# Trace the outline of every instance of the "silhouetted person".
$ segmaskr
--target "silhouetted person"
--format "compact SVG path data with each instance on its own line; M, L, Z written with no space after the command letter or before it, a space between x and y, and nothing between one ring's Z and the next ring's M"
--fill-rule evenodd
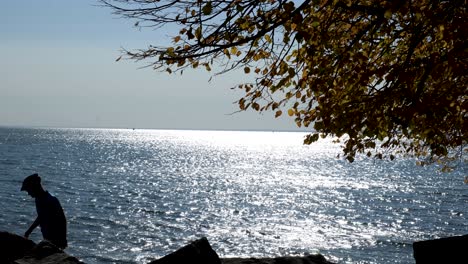
M21 191L27 191L29 195L35 199L37 214L37 218L25 233L24 235L27 239L31 233L36 227L40 226L42 234L44 239L54 244L59 248L63 249L67 247L66 230L66 219L59 200L44 190L41 184L41 179L37 173L25 178L22 185Z

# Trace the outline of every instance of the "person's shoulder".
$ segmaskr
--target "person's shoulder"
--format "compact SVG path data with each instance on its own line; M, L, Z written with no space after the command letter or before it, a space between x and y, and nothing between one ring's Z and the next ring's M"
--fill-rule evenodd
M58 202L58 197L57 199L54 195L50 194L47 190L46 193L46 199L50 201Z

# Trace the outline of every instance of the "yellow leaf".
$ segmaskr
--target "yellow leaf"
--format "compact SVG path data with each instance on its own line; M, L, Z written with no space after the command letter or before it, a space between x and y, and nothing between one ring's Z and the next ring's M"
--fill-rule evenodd
M231 49L230 53L232 54L236 54L238 51L237 47L231 47Z
M391 10L387 10L384 14L384 17L388 19L390 19L392 15L392 14Z
M231 57L231 56L228 49L224 49L223 52L228 58L229 60Z
M288 115L291 116L293 116L295 112L293 109L289 109L288 111Z

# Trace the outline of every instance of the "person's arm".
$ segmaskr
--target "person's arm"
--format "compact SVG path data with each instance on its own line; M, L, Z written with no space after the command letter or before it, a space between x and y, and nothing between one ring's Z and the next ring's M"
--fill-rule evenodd
M28 238L32 231L38 226L39 226L39 218L38 216L35 220L26 232L25 231L24 237L27 238Z

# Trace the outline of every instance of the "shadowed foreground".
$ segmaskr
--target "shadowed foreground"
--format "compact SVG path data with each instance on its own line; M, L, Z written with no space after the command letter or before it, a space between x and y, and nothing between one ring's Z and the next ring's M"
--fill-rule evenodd
M207 239L202 237L201 239L194 241L187 245L172 253L167 255L160 259L151 262L148 264L171 264L186 263L209 264L333 264L333 263L326 261L322 255L312 255L301 257L289 257L267 258L228 258L220 259L215 251L211 247Z
M67 254L49 242L43 241L37 244L30 240L20 236L6 232L0 232L0 263L11 264L59 264L57 263L66 264L83 264L78 259Z
M326 261L324 257L320 255L313 255L301 257L259 258L229 258L221 259L211 247L206 237L192 242L176 251L148 264L181 264L185 263L198 264L333 264L330 262ZM6 232L0 232L0 263L17 264L33 264L83 264L78 259L67 254L49 242L43 241L37 244L30 240L20 236Z
M297 257L257 258L220 258L211 246L206 238L201 238L190 243L174 252L167 255L161 258L150 262L149 264L182 264L186 263L195 264L334 264L325 259L321 254ZM67 254L49 242L45 241L36 244L30 240L20 236L6 232L0 232L0 263L15 264L30 264L34 263L39 264L83 264L78 259ZM468 263L468 257L465 250L468 243L468 235L431 240L415 242L413 246L415 259L417 264L434 263Z
M327 264L333 264L330 262L326 261L322 255L308 255L310 256L298 257L289 257L267 258L263 258L259 259L255 258L226 258L221 260L222 264L286 264L284 263L291 264L315 264L313 263L320 264L320 263Z

